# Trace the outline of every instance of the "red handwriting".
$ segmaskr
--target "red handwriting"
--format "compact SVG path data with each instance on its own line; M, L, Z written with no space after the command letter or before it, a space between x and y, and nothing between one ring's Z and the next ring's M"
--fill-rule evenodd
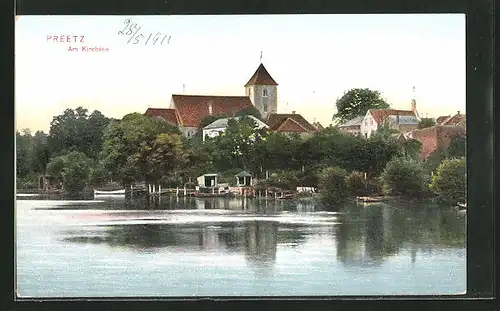
M84 43L85 36L81 35L47 35L46 41L48 42L67 43Z

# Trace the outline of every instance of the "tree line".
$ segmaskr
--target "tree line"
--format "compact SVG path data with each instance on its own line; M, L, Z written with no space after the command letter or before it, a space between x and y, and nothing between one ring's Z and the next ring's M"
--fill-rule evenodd
M127 114L120 120L109 118L98 111L89 112L80 106L76 110L67 109L60 115L54 117L48 134L39 131L33 134L26 130L16 133L17 177L18 188L36 188L39 174L52 175L62 182L65 191L70 194L77 194L87 187L99 187L111 182L119 183L124 186L137 182L162 184L166 187L181 187L196 180L199 175L206 173L221 173L223 182L234 183L234 175L241 170L250 171L259 182L257 187L278 187L282 189L294 189L297 185L323 188L328 200L334 202L341 201L349 195L382 192L415 196L421 195L431 181L430 174L439 173L438 166L447 159L465 157L465 141L455 140L447 150L438 152L425 161L420 160L420 142L413 140L399 140L392 129L382 125L369 139L352 136L341 132L333 125L304 138L297 135L288 135L257 128L253 120L244 115L259 116L257 111L251 109L239 114L242 118L229 120L226 130L217 137L203 140L201 129L195 136L188 139L182 136L178 128L161 119L148 117L138 113ZM200 122L206 125L219 116L211 116ZM440 188L436 186L432 191L438 192Z

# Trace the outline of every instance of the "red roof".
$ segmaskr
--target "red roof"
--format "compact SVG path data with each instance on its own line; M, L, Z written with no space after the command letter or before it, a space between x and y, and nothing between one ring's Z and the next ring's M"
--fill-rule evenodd
M266 122L269 126L271 130L279 131L281 132L285 132L290 129L292 133L299 131L298 126L300 127L300 132L314 132L318 130L307 121L304 117L299 114L277 114L273 113L268 116Z
M450 118L449 114L448 116L441 116L436 119L436 124L441 124L445 121Z
M435 126L422 129L414 130L410 132L410 137L417 140L421 142L422 146L421 147L421 157L424 159L428 157L437 147L437 142L436 127Z
M446 125L455 125L465 120L466 116L462 114L457 114L448 119L441 124Z
M233 116L238 112L253 106L253 105L248 96L212 96L190 95L174 95L172 97L173 104L177 111L179 118L179 125L187 127L197 127L200 123L202 119L210 115L225 115L229 117ZM210 105L212 110L210 114Z
M369 111L375 120L376 123L379 124L386 118L391 115L408 116L416 116L414 112L410 110L406 110L386 109L370 109Z
M415 130L410 133L410 137L419 141L422 143L421 151L421 155L423 159L427 158L430 154L438 148L442 150L449 146L453 137L459 135L466 135L466 131L464 127L454 126L443 126L439 125L421 129Z
M314 122L312 125L318 130L322 130L325 128L318 122Z
M148 108L145 113L144 115L151 117L159 117L177 126L179 125L179 119L177 114L176 109L170 108Z
M252 85L278 85L275 81L270 75L262 63L261 63L253 75L250 79L245 85L245 87Z

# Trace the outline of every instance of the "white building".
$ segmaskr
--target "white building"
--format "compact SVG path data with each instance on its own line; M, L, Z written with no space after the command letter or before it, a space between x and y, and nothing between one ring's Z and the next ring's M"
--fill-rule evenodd
M377 130L379 126L385 122L389 122L389 126L396 127L403 133L417 128L419 120L418 115L415 111L411 110L380 109L371 109L367 111L367 112L361 124L360 129L362 136L368 138Z
M240 117L236 117L234 118L222 118L215 121L208 125L203 128L203 140L204 142L206 137L213 138L218 136L223 132L226 130L229 120L234 119L239 121ZM248 117L253 120L256 124L257 128L261 129L262 128L270 128L266 124L253 116L250 115L246 117Z

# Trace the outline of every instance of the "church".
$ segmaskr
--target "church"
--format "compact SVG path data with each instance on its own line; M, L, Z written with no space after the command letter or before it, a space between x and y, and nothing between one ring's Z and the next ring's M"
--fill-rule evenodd
M278 100L277 90L278 84L271 76L262 63L244 86L245 88L245 96L225 96L203 95L188 95L172 94L169 108L148 108L144 115L148 116L161 118L170 123L178 127L184 136L189 137L193 136L199 129L199 125L204 118L211 115L222 115L233 117L240 111L253 107L257 108L261 114L262 120L271 130L284 133L288 133L309 134L318 130L317 127L312 125L302 116L294 112L290 114L277 114Z

